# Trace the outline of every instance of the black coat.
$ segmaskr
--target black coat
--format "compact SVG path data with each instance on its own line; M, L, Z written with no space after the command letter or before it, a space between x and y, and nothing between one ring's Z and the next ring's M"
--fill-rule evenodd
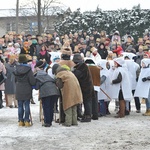
M82 64L78 64L73 68L75 68L73 72L77 78L79 82L81 89L83 97L83 101L87 101L85 100L91 98L92 101L93 93L94 89L91 75L87 65L84 63L80 63Z
M34 86L36 81L33 75L33 73L30 66L23 64L18 65L16 66L16 70L14 72L15 77L16 81L16 99L19 100L30 100L32 97L32 86Z

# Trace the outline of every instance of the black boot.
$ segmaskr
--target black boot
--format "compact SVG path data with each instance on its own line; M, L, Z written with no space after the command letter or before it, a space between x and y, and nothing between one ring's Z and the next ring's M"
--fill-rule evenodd
M79 121L83 122L91 122L91 116L86 116Z
M0 109L4 107L2 104L3 102L1 97L0 99Z

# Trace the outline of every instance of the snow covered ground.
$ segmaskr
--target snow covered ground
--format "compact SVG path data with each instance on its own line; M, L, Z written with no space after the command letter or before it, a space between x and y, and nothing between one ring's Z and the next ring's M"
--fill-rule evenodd
M36 103L35 105L31 105L32 116L33 120L33 126L28 128L18 126L17 117L17 108L6 108L0 109L0 150L150 150L150 117L146 117L136 113L135 110L134 102L132 102L132 110L129 116L124 117L126 118L118 119L114 118L115 114L114 109L115 104L113 100L110 104L110 109L111 115L101 118L97 121L92 120L92 123L81 123L77 126L69 127L65 127L54 122L52 127L48 128L42 127L39 121L39 103L37 99L37 92L34 92L34 99ZM145 111L145 104L142 104L142 113L146 112Z

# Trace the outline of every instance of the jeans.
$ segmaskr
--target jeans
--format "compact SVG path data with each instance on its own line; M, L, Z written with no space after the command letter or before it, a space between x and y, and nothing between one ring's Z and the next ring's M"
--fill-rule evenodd
M29 117L30 113L30 100L18 100L18 117L19 121L31 122L30 121Z
M106 108L104 100L99 100L100 106L100 112L98 112L102 115L106 115Z
M44 123L49 124L51 125L53 120L54 106L54 105L56 102L58 98L58 96L54 96L56 95L52 96L44 97L42 98L42 102L44 117Z
M150 109L150 91L149 89L149 94L147 99L146 100L146 108L147 110Z

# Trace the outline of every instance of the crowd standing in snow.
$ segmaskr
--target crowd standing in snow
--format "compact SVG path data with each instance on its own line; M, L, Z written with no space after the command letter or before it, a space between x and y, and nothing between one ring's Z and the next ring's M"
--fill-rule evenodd
M130 102L134 99L137 114L141 112L141 108L140 99L145 99L146 105L146 112L142 115L146 116L150 116L150 33L148 32L139 37L137 42L127 30L126 35L121 36L119 31L114 31L113 35L106 34L106 31L99 31L93 30L89 36L86 31L80 31L59 36L59 33L54 32L53 34L45 33L41 35L25 35L24 31L21 34L9 33L0 38L0 71L2 75L0 77L0 108L4 108L2 97L2 91L4 91L4 95L6 102L6 107L14 108L18 108L18 118L19 126L31 126L31 122L30 102L35 105L32 94L33 89L40 91L38 97L42 104L44 121L43 126L48 127L52 126L54 111L60 113L59 118L56 122L58 122L67 127L78 124L77 119L81 122L90 122L99 118L110 114L109 105L112 99L116 101L115 109L117 112L116 118L121 118L130 114L131 108ZM4 81L3 77L3 73L7 77Z

